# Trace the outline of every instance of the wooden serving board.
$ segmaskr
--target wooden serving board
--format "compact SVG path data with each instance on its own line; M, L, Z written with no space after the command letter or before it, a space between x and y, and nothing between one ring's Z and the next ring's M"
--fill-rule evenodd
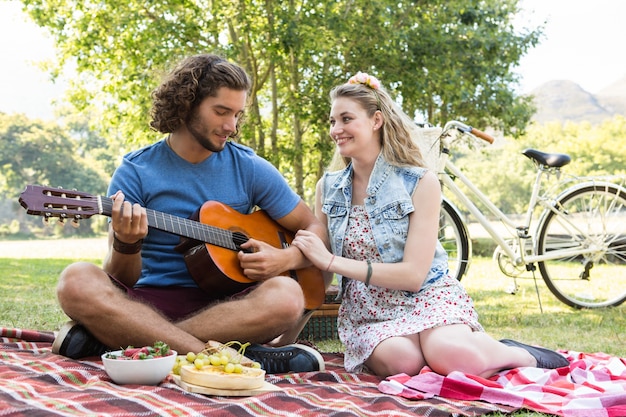
M257 395L263 393L277 391L281 391L281 388L278 387L266 381L265 380L261 387L254 389L237 390L229 389L225 389L211 388L188 383L183 381L179 375L170 374L170 375L175 383L188 392L217 396L240 396L240 397Z

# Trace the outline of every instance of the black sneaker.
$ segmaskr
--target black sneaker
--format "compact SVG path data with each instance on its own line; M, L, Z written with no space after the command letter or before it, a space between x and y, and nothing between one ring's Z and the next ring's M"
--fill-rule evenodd
M254 344L247 347L245 351L245 356L261 364L262 369L271 374L294 372L302 372L325 371L325 366L324 361L320 353L316 350L310 347L299 344L293 344L280 347L268 347L257 344Z
M54 340L52 347L52 352L58 354L74 359L95 356L99 356L107 352L112 350L100 342L83 326L73 321L69 321L62 326Z

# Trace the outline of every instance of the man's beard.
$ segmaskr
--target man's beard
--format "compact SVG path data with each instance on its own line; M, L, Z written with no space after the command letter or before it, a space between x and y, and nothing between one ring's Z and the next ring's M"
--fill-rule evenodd
M190 116L187 123L187 129L189 132L200 145L207 150L213 152L219 152L223 150L225 146L217 146L210 141L201 131L202 123L198 116L197 111L194 111Z

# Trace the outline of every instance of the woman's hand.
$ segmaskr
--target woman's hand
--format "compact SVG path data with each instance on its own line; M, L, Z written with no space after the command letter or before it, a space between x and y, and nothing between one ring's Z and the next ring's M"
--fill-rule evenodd
M290 245L297 247L319 270L326 271L333 257L332 253L330 253L321 239L315 234L306 230L299 230L296 234L294 239Z

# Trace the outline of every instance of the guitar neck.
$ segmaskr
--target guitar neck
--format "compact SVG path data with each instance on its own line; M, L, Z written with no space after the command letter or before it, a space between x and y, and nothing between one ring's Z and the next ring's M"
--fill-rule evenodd
M236 251L240 250L239 244L244 243L246 239L240 239L237 243L238 237L230 231L196 221L149 209L146 210L149 227L159 230L211 244ZM111 198L100 196L101 214L110 217L112 212L113 201Z

